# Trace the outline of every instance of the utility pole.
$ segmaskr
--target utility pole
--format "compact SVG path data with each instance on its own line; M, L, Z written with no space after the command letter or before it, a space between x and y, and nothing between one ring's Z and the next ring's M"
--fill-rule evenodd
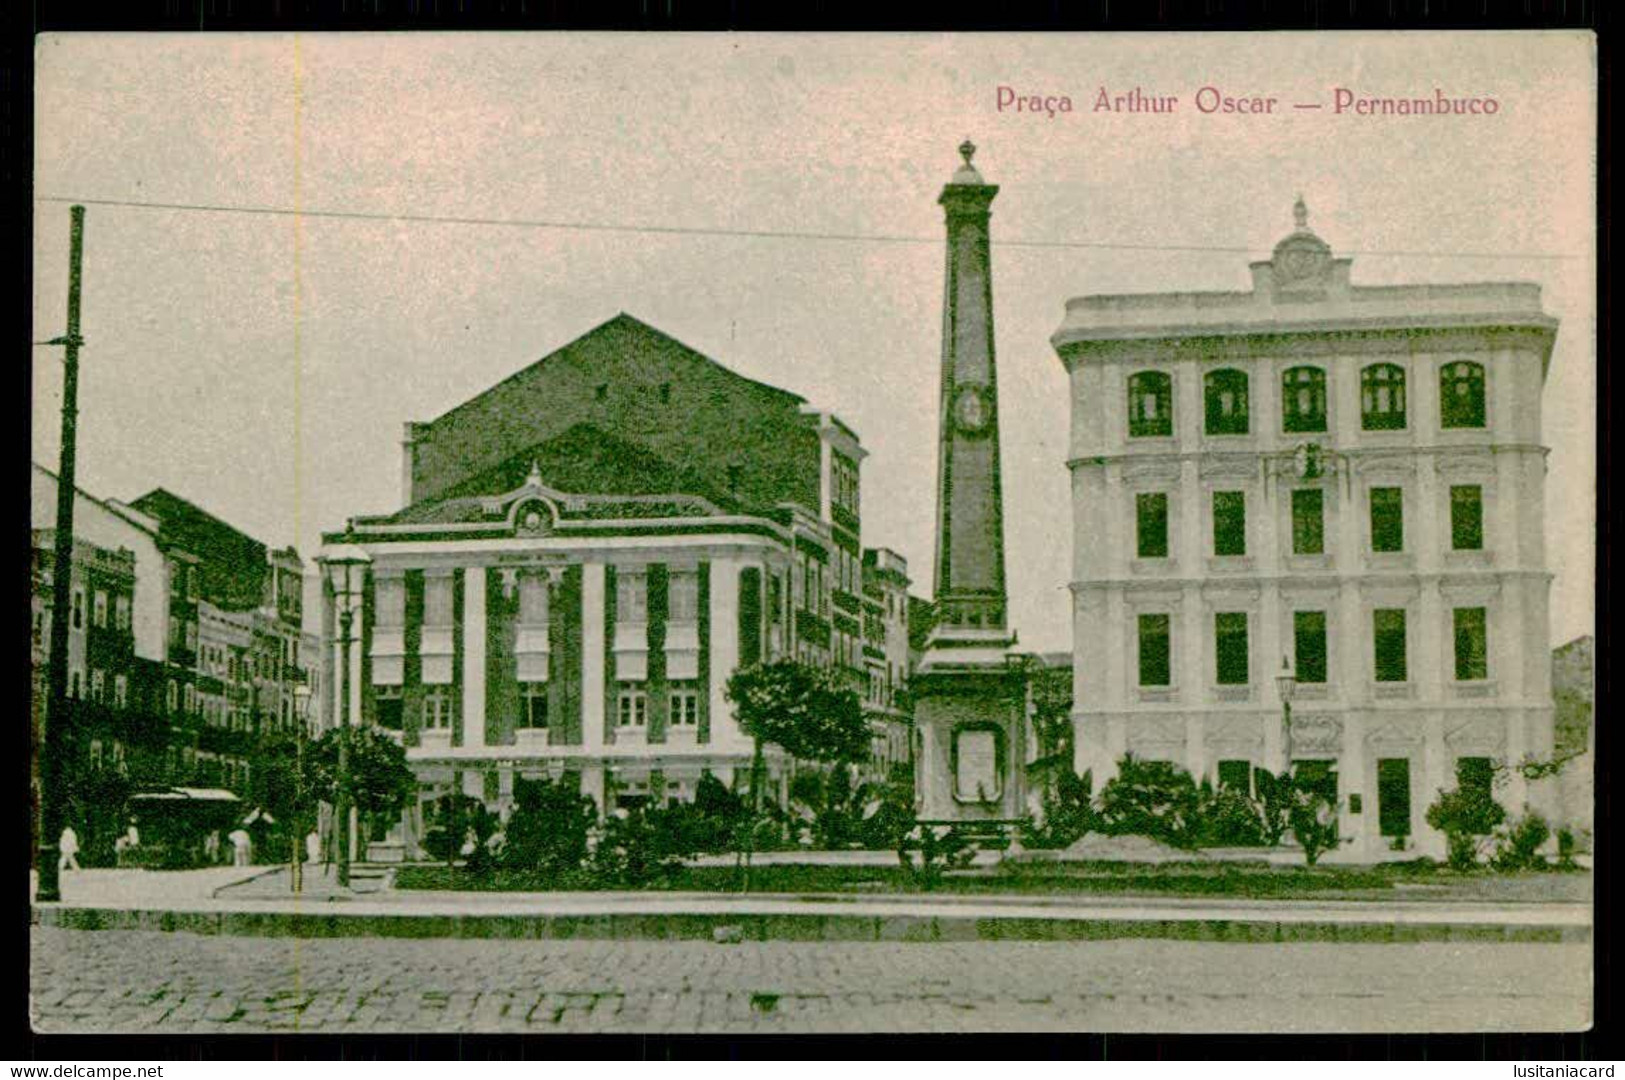
M73 533L77 412L78 355L80 344L80 304L84 206L70 207L70 260L66 334L49 343L64 346L63 396L53 575L53 604L49 647L47 704L41 753L41 821L37 899L43 902L60 902L59 839L68 814L66 779L78 739L68 693L68 636L70 631L74 540Z

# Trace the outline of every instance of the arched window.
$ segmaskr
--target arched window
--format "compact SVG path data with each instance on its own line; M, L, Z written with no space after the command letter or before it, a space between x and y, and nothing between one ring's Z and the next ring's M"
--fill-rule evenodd
M1441 426L1445 428L1481 428L1485 426L1485 379L1483 367L1476 363L1463 361L1444 364L1440 370L1440 386Z
M1129 431L1131 437L1167 436L1172 434L1172 399L1171 376L1161 371L1144 371L1131 376L1128 386Z
M1248 377L1244 372L1233 369L1221 369L1209 373L1205 380L1206 433L1210 435L1245 434L1249 432Z
M1405 374L1404 368L1391 364L1377 364L1365 368L1361 373L1362 428L1366 430L1397 430L1406 427Z
M1296 367L1285 370L1282 377L1283 430L1288 433L1323 432L1327 431L1326 406L1326 376L1323 369L1312 367Z

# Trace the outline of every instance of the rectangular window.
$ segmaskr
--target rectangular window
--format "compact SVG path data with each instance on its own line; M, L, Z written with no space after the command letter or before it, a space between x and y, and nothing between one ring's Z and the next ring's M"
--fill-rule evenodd
M84 592L82 588L75 587L72 596L72 628L76 630L84 628Z
M675 727L696 728L698 721L698 707L699 699L697 691L690 689L679 689L671 692L669 703L669 723Z
M451 703L447 687L441 686L429 686L424 689L423 704L423 729L428 730L449 730L451 726Z
M523 729L546 729L548 725L548 692L546 683L529 682L521 684L521 710L518 726Z
M94 625L99 628L106 628L108 624L107 620L108 612L108 595L105 591L97 590L94 595L92 616Z
M616 621L622 623L643 623L647 621L647 579L644 574L635 572L622 572L617 575L617 596Z
M403 705L402 688L398 685L374 686L375 716L378 726L388 731L399 731L403 729Z
M646 724L646 696L643 690L622 690L618 697L618 709L617 718L619 727L642 729Z
M114 704L120 707L125 707L128 703L128 679L124 674L115 675L114 686Z
M405 621L405 609L406 593L404 578L379 576L375 578L374 597L375 627L380 628L394 628L403 626Z
M519 578L520 622L526 626L546 626L549 618L549 590L548 577L543 573L527 573Z
M185 626L185 631L184 635L185 645L188 650L195 650L197 643L198 629L197 624L189 621Z
M1403 682L1407 680L1406 613L1404 609L1375 609L1373 614L1374 668L1375 679L1379 682Z
M1217 772L1218 784L1221 789L1233 789L1245 795L1250 795L1252 770L1251 762L1244 760L1221 760L1218 764Z
M1302 555L1318 555L1324 553L1324 535L1323 492L1317 488L1293 489L1291 493L1292 535L1292 553Z
M453 625L454 589L454 579L450 574L444 575L426 576L424 582L424 611L423 618L425 626L444 627Z
M1407 758L1394 759L1378 759L1377 767L1379 834L1386 837L1407 837L1411 831L1410 782L1410 763Z
M131 608L130 597L120 594L116 599L115 606L115 623L117 630L128 631L131 627Z
M668 592L668 618L671 623L692 623L697 621L698 609L698 574L693 572L679 572L670 574Z
M1482 490L1479 485L1452 485L1450 489L1450 505L1452 550L1481 550L1483 546L1483 517Z
M1403 513L1403 489L1392 487L1372 487L1369 492L1371 536L1372 551L1377 552L1401 552L1404 546Z
M1322 611L1298 611L1293 614L1294 626L1295 678L1300 683L1321 684L1327 681L1327 647L1326 614Z
M1237 491L1219 491L1212 494L1214 554L1218 556L1242 556L1246 554L1246 524L1245 493Z
M1216 674L1217 683L1221 685L1245 685L1250 681L1247 614L1243 612L1224 612L1215 614Z
M1494 767L1492 760L1484 757L1463 757L1456 760L1456 777L1458 790L1464 793L1476 793L1487 799L1493 795Z
M97 703L102 703L105 699L106 689L105 672L100 669L94 669L91 673L91 681L90 685L91 695L91 700Z
M1483 680L1487 678L1487 652L1486 609L1481 607L1454 609L1455 667L1455 678L1459 681Z
M1141 614L1138 618L1139 648L1139 685L1148 687L1169 686L1171 678L1170 647L1170 617L1167 613Z
M1165 492L1141 493L1136 495L1137 553L1139 558L1165 558L1168 553L1168 497Z

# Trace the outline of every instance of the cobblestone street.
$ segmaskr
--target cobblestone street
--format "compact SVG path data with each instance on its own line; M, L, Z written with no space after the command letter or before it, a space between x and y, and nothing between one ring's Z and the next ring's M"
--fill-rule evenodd
M843 943L647 941L541 941L249 938L137 931L75 931L36 927L32 933L32 1007L35 1030L46 1032L717 1032L1064 1030L1101 1031L1263 1031L1576 1030L1590 1022L1589 944L1236 944L1150 940L1080 942Z

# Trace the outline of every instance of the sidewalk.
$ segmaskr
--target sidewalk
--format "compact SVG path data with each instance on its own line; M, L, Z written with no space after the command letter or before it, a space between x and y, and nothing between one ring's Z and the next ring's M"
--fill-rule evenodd
M565 937L660 939L730 937L795 940L935 940L1160 937L1225 941L1279 940L1388 941L1443 940L1510 941L1586 941L1591 937L1591 905L1568 902L1487 903L1428 900L1336 901L1150 898L1053 895L1033 896L778 894L638 892L516 893L413 891L344 892L318 874L308 875L308 893L290 893L285 868L259 868L248 875L220 870L157 874L144 881L117 876L144 872L90 871L65 889L63 903L35 905L37 922L69 928L159 929L258 936Z

